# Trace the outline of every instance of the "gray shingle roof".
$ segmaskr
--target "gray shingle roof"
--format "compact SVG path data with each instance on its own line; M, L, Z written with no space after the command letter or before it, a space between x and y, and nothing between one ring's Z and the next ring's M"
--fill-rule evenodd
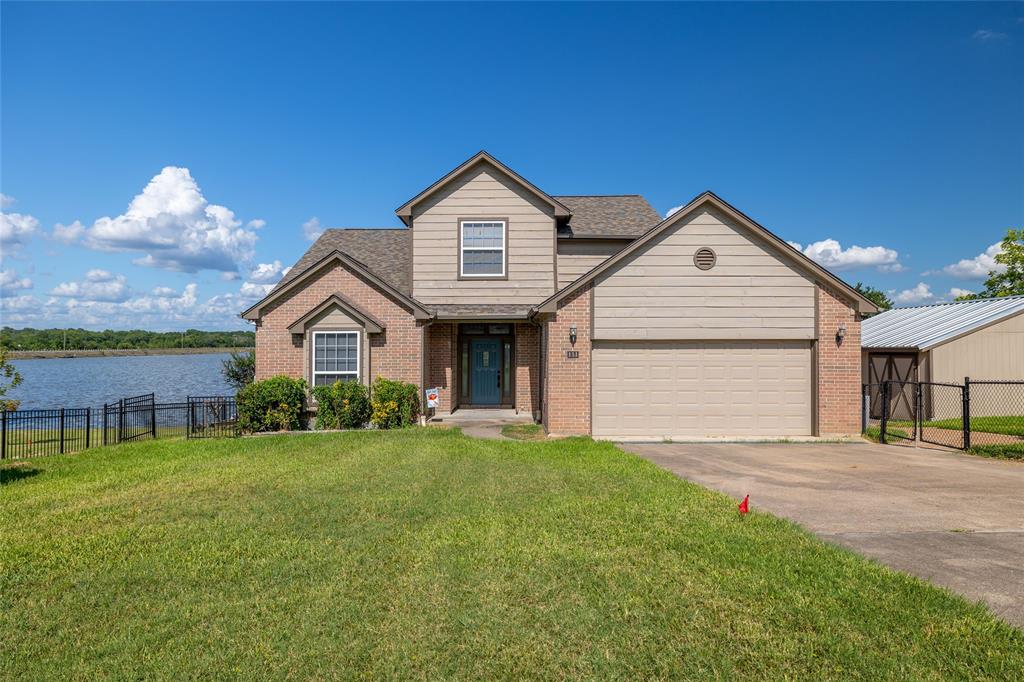
M490 316L503 318L512 317L526 318L531 308L531 305L499 304L435 304L428 307L437 314L438 318L444 319L449 318L486 318Z
M662 221L662 217L641 195L593 195L591 196L558 196L552 197L570 208L573 213L568 223L569 231L559 230L560 236L598 236L602 235L636 237Z
M276 286L275 290L298 276L320 260L337 250L355 259L376 275L404 294L410 296L412 291L412 238L410 230L406 228L340 228L326 230L297 262Z
M964 334L1024 311L1024 296L1009 296L998 298L982 299L907 308L896 308L865 319L862 324L862 348L911 348L926 350Z

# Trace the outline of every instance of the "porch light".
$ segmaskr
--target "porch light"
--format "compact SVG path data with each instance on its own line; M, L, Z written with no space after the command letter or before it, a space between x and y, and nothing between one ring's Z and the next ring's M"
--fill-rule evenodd
M836 333L836 337L837 341L841 343L845 336L847 330L845 322L840 324Z
M569 332L569 338L571 345L575 345L577 338L577 327L571 325Z

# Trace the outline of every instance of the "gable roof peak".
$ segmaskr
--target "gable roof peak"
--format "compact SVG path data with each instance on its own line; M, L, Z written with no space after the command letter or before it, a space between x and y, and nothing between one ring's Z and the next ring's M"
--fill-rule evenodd
M572 215L571 210L561 202L534 185L485 150L480 150L395 210L399 218L408 226L413 207L463 172L480 163L485 162L489 163L507 175L525 189L553 208L555 217L563 217Z

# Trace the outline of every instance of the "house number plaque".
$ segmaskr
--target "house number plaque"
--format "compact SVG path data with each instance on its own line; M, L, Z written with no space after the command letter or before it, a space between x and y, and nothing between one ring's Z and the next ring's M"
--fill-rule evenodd
M566 357L569 359L575 359L579 358L579 351L575 350L570 350L566 351Z

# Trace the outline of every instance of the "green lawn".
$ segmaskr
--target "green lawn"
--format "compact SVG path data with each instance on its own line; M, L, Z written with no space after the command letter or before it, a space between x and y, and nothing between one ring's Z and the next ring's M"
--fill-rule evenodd
M971 431L1011 435L1024 437L1024 416L1006 415L1004 416L972 417L970 421ZM949 419L926 421L922 423L922 427L929 427L954 430L963 430L963 418L951 418ZM890 421L889 425L912 427L912 423L908 421Z
M546 439L546 434L542 426L538 424L508 424L501 427L501 434L506 437L516 440L524 440L529 441Z
M544 442L481 441L447 429L394 431L200 441L153 441L4 465L0 503L0 679L373 677L378 678L713 678L1020 679L1024 674L1024 635L976 605L820 541L786 521L755 512L741 519L734 500L681 480L613 446L584 439Z

